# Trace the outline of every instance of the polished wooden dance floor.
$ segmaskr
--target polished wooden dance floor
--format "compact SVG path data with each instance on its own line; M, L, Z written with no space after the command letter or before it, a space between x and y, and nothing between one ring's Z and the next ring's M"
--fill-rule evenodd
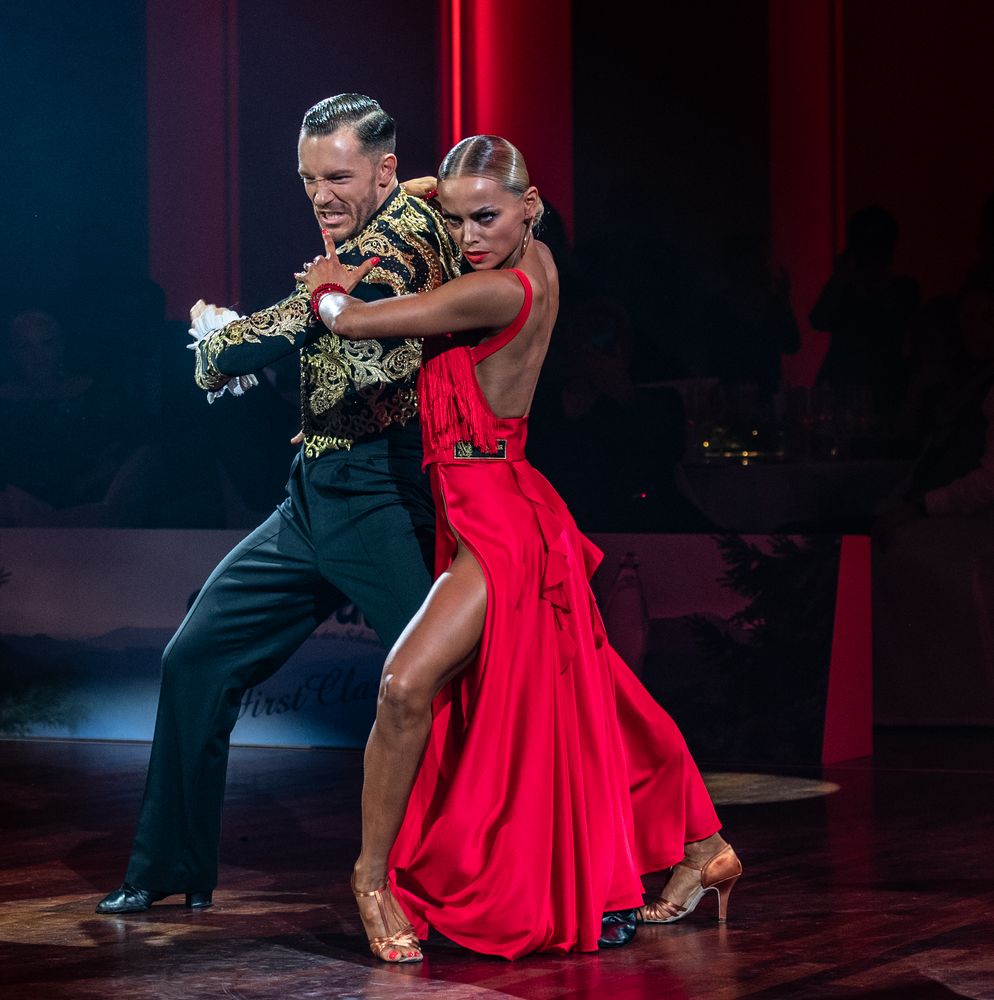
M179 896L130 917L101 917L92 912L97 899L121 880L148 754L148 745L0 740L0 887L0 997L25 998L292 1000L323 998L484 1000L503 997L543 1000L566 998L729 1000L733 998L994 998L994 733L878 731L875 756L826 769L702 766L745 873L731 896L728 925L716 924L716 897L710 893L691 917L677 925L642 927L632 945L595 955L535 956L513 962L477 957L442 940L430 939L421 966L384 966L368 955L348 887L348 873L357 848L361 756L354 751L233 749L224 829L222 878L212 910L186 911Z

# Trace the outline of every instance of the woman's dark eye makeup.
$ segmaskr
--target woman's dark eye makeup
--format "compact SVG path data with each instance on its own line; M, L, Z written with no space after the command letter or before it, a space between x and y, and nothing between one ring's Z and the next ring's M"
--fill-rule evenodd
M499 214L495 210L487 209L477 211L470 214L472 221L479 223L485 223L492 222ZM454 227L461 225L463 221L462 217L446 213L443 213L443 217L447 224Z

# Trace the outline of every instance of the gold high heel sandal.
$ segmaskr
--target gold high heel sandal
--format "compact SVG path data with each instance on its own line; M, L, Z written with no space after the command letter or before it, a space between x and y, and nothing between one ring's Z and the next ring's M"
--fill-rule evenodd
M370 891L358 891L355 886L355 873L353 872L351 886L355 898L374 898L377 905L380 923L384 932L382 935L372 935L360 908L360 917L366 932L372 954L383 961L394 963L410 963L423 961L423 955L419 947L420 943L413 927L406 919L392 894L387 881L378 889ZM398 929L390 930L398 924L402 924Z
M693 889L682 905L663 898L639 908L636 912L638 922L655 923L671 923L682 919L694 910L706 892L714 890L719 898L718 921L726 922L728 901L731 891L743 871L741 863L730 844L726 845L700 865L685 858L675 866L701 872L700 885Z

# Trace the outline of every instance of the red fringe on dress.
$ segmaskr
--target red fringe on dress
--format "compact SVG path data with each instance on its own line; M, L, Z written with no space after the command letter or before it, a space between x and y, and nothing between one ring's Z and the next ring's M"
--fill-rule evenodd
M426 454L432 454L441 448L450 448L455 441L468 441L481 451L492 453L497 449L497 419L488 406L477 381L471 348L467 346L450 346L451 340L445 337L440 353L431 353L427 347L418 378L418 389L424 441Z

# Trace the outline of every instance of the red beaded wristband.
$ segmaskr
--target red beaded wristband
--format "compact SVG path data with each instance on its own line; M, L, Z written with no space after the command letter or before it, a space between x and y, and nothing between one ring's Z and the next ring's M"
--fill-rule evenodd
M320 320L320 311L319 313L320 300L325 294L334 293L348 294L347 290L339 284L335 283L325 283L316 287L311 294L310 301L313 314Z

